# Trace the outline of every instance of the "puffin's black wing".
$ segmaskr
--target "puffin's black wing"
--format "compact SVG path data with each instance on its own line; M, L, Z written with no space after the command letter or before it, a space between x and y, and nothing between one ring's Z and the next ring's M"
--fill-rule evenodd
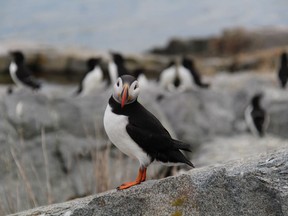
M87 73L83 73L85 74L81 77L77 91L76 90L75 94L78 95L83 91L83 82L86 76L89 72L85 72Z
M288 78L288 67L281 67L279 70L278 76L280 80L281 86L282 87L284 88L286 85Z
M21 67L17 70L16 74L19 80L20 80L25 84L29 86L34 89L39 89L41 86L40 82L34 78L31 74L30 70L27 68L23 66Z
M167 130L165 129L157 118L143 107L142 105L138 103L137 108L137 112L133 112L133 114L129 116L129 122L126 129L130 137L146 152L154 159L159 160L157 161L176 163L178 162L185 163L193 167L194 167L192 163L182 154L180 150L190 151L190 145L181 142L173 139L171 137Z

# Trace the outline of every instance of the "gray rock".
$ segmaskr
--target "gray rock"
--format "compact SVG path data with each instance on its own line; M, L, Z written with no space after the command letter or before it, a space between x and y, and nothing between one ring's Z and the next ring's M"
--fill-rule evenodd
M287 148L288 146L287 140L274 136L268 135L264 138L259 138L249 134L240 134L240 135L216 137L207 142L201 143L201 145L193 152L191 156L193 163L196 167L200 167L212 165L219 164L232 160L240 159L246 157L250 155L255 155L271 151L274 149Z
M287 185L288 155L287 149L283 149L275 152L250 158L246 158L223 165L194 169L184 174L177 176L159 180L149 181L140 185L124 191L118 191L114 190L65 203L42 207L15 214L13 216L44 215L61 215L78 216L83 215L87 216L98 215L193 215L248 215L254 216L279 215L288 215L288 189Z

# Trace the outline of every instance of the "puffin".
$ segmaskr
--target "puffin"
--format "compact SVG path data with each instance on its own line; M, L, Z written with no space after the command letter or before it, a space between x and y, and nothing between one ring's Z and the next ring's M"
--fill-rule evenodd
M139 168L138 175L135 181L124 183L116 189L121 190L126 189L145 181L147 168L152 162L159 162L167 165L186 164L192 168L195 166L184 155L180 150L190 151L190 145L174 139L173 140L168 131L163 126L159 120L143 106L139 103L137 99L140 92L139 83L136 78L130 75L124 75L119 77L113 87L113 92L106 108L103 121L105 130L111 142L125 154L138 160L140 164Z
M98 89L103 86L103 72L100 66L101 60L101 58L91 58L86 61L87 66L87 71L82 78L80 82L79 87L76 93L77 94L85 95L89 94L95 90L96 89Z
M149 82L145 74L145 73L144 69L140 68L137 69L133 71L134 77L138 80L139 84L140 87L143 88L147 88L149 84Z
M198 87L203 88L208 88L209 86L209 84L203 83L201 79L200 75L195 68L194 63L192 59L186 58L184 57L182 60L182 66L187 69L190 73L190 76L193 78L194 82ZM181 79L185 80L188 78L184 77Z
M109 78L110 77L111 84L113 84L116 82L117 78L123 75L128 74L128 70L126 68L125 64L125 60L123 56L119 53L117 53L111 52L112 59L113 60L108 63Z
M263 137L265 134L266 129L268 128L269 118L268 114L267 113L261 105L261 100L263 96L263 94L261 93L256 93L252 98L250 104L246 109L245 112L245 119L248 127L251 132L256 136Z
M280 84L283 89L287 86L286 85L288 78L288 66L287 55L284 51L281 55L280 60L280 67L278 72L278 76Z
M41 87L41 85L39 81L35 79L32 75L32 73L29 69L25 64L25 58L24 54L20 51L12 51L10 53L13 59L11 63L10 64L9 69L10 75L13 81L17 86L22 87L28 88L34 90L39 90Z
M169 90L170 91L174 91L180 86L181 82L178 71L178 66L176 62L176 61L171 60L173 61L170 61L167 67L160 73L159 80L160 86L161 86L165 89Z

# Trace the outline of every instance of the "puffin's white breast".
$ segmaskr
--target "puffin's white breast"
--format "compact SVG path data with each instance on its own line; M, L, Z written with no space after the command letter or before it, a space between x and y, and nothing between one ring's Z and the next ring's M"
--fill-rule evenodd
M183 66L179 66L178 70L179 74L179 76L181 84L180 88L183 88L183 90L193 89L197 87L194 85L194 81L191 74L189 70Z
M148 166L151 162L150 158L134 141L129 135L126 130L126 126L128 123L128 117L123 115L118 115L112 112L112 110L109 104L108 104L105 111L104 118L104 127L107 134L112 143L124 153L129 156L138 159L141 165L146 166Z
M253 119L251 115L252 111L252 106L250 105L246 108L245 113L245 117L246 123L249 129L253 134L253 135L258 136L259 136L259 133L254 123Z
M172 90L171 88L175 87L174 86L174 80L176 76L176 67L174 66L172 66L162 71L160 75L160 84L163 88L167 88Z
M10 67L9 65L9 69L10 75L12 79L17 86L21 86L21 87L25 85L18 79L18 78L16 74L18 68L15 62L11 62Z
M114 82L115 84L118 77L118 72L116 64L113 62L109 62L108 65L108 69L111 82L112 85L114 85Z
M149 83L149 82L145 75L144 74L140 74L138 78L137 78L139 85L141 88L145 88L148 87Z
M103 85L103 74L101 68L98 66L92 70L92 71L87 74L82 82L83 88L82 96L88 94L92 92L96 89L98 89L102 87Z

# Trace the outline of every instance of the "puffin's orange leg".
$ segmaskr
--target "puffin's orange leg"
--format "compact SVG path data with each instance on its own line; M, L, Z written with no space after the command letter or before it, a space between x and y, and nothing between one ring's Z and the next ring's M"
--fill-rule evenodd
M144 182L146 179L146 174L147 168L144 168L142 177L141 182Z
M146 179L146 168L142 169L144 168L139 168L138 175L135 181L131 182L127 182L122 184L122 185L116 188L119 190L121 190L129 188L132 186L139 184L143 181ZM142 180L143 178L144 180Z

